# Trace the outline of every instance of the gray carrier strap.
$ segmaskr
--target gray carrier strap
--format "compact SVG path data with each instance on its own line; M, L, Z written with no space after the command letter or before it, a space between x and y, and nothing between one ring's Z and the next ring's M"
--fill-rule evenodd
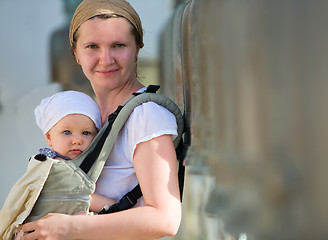
M96 182L112 149L118 135L120 131L128 119L130 115L137 106L150 101L154 102L164 107L174 114L176 118L178 129L178 137L174 141L175 148L177 147L181 139L184 128L184 122L183 117L179 108L174 102L164 95L146 92L138 94L137 93L131 97L117 109L114 113L110 115L108 121L101 130L87 150L77 158L73 160L75 164L79 166L83 171L89 175L92 180Z

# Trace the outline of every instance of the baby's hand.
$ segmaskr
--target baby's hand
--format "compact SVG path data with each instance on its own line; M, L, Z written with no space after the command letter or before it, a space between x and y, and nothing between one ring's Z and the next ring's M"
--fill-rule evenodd
M116 203L116 201L110 198L108 198L104 196L96 194L92 194L91 196L90 194L90 211L98 213L99 212L102 210L104 206L108 205L110 206Z
M20 240L20 239L24 234L24 233L21 229L16 235L14 239L15 240Z

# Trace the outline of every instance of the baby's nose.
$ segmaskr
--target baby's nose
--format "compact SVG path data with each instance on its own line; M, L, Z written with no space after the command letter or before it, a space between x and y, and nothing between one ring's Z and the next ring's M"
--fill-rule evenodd
M78 145L82 144L83 140L82 142L82 137L80 136L74 136L72 140L72 144L76 145L77 143Z

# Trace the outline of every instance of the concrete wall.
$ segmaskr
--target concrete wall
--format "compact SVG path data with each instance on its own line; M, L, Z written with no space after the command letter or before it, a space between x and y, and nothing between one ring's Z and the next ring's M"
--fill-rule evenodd
M324 1L289 0L261 1L190 0L181 5L168 23L162 38L162 58L161 80L165 93L177 101L185 110L191 133L191 146L187 159L186 188L183 201L184 215L178 239L233 239L245 232L249 239L264 239L268 240L285 239L326 239L328 235L326 225L328 221L327 192L325 185L328 180L327 143L328 129L326 125L328 118L327 104L328 72L328 30L326 26L328 19L328 2Z

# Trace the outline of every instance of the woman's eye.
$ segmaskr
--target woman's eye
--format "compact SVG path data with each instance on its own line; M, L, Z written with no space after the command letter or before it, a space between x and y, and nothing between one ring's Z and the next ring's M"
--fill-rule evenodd
M88 131L83 131L82 133L83 135L87 135L92 134Z
M91 44L87 46L87 48L92 49L94 49L98 47L94 44Z
M71 131L67 130L66 130L62 132L66 135L70 135L71 133Z
M118 44L120 43L114 45L115 48L120 48L126 46L123 44Z

